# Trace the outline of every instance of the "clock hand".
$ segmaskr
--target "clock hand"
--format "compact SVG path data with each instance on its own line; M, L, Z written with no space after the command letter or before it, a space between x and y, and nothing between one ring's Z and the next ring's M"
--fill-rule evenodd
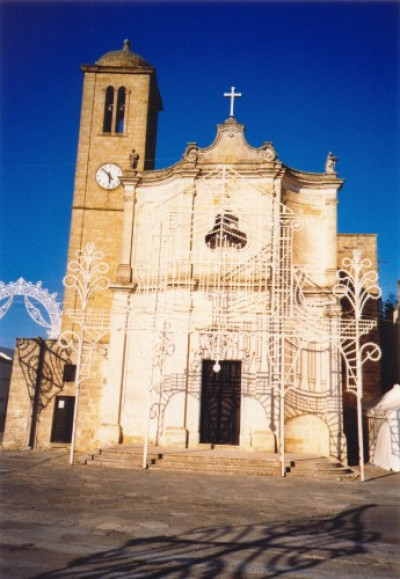
M103 168L102 169L106 174L108 176L109 182L110 183L112 178L111 174Z

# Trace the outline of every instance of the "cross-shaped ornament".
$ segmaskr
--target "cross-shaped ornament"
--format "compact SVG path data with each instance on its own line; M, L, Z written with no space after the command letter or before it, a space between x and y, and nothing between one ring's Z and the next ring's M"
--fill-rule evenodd
M231 87L231 92L229 93L224 93L224 97L229 97L230 99L230 117L233 117L234 115L234 99L237 98L241 97L243 95L240 93L235 93L235 87Z

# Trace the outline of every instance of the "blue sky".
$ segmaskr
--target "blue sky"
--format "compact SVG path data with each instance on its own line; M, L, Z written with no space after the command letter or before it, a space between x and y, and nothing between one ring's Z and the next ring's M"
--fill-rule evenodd
M213 141L217 125L229 116L229 101L221 96L233 85L244 95L236 104L235 117L247 126L246 138L254 147L273 140L280 159L289 166L306 171L322 171L327 153L331 150L339 159L337 170L346 183L340 193L339 226L340 233L378 233L380 283L385 295L395 291L400 273L399 242L399 198L400 180L399 157L400 114L399 109L399 2L217 2L80 2L9 2L0 2L1 32L1 143L1 219L0 280L6 283L22 277L32 282L43 281L43 286L62 297L65 272L81 101L82 77L79 64L93 64L104 52L121 48L124 37L131 39L131 48L156 67L164 108L160 115L156 167L165 167L180 159L187 142L194 141L205 147ZM21 297L0 322L0 346L12 346L16 336L45 335L26 315Z

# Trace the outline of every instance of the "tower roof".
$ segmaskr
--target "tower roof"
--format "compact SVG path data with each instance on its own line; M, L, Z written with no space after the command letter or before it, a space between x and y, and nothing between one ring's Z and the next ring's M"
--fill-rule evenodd
M103 66L117 67L134 68L142 66L149 66L148 62L144 58L130 50L130 41L126 39L124 41L122 50L112 51L108 52L102 56L96 61L96 65Z

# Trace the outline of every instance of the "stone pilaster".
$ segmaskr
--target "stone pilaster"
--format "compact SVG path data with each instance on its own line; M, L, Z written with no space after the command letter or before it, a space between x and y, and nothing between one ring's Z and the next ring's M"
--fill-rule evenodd
M133 177L126 177L121 179L124 189L123 222L120 263L118 266L116 276L117 283L125 285L130 283L132 279L132 274L131 259L133 235L134 217L134 212L136 200L136 187L139 179L136 175Z
M121 399L124 386L125 370L126 328L126 320L129 315L129 294L126 290L122 291L115 290L110 322L110 342L108 354L108 364L107 379L102 391L101 412L101 423L98 437L102 445L114 445L121 442L122 434L120 422L121 410Z
M326 285L331 288L337 281L336 275L337 271L337 209L338 201L335 194L335 198L329 197L325 201L326 210L325 211L326 215L327 231L326 245L327 247L326 266L325 273Z
M343 462L347 462L347 447L343 424L343 408L342 379L341 358L339 345L341 320L341 305L329 305L327 311L330 322L330 327L329 331L330 341L329 345L330 353L330 366L329 370L330 382L330 395L327 400L327 419L330 435L329 451L331 456Z

